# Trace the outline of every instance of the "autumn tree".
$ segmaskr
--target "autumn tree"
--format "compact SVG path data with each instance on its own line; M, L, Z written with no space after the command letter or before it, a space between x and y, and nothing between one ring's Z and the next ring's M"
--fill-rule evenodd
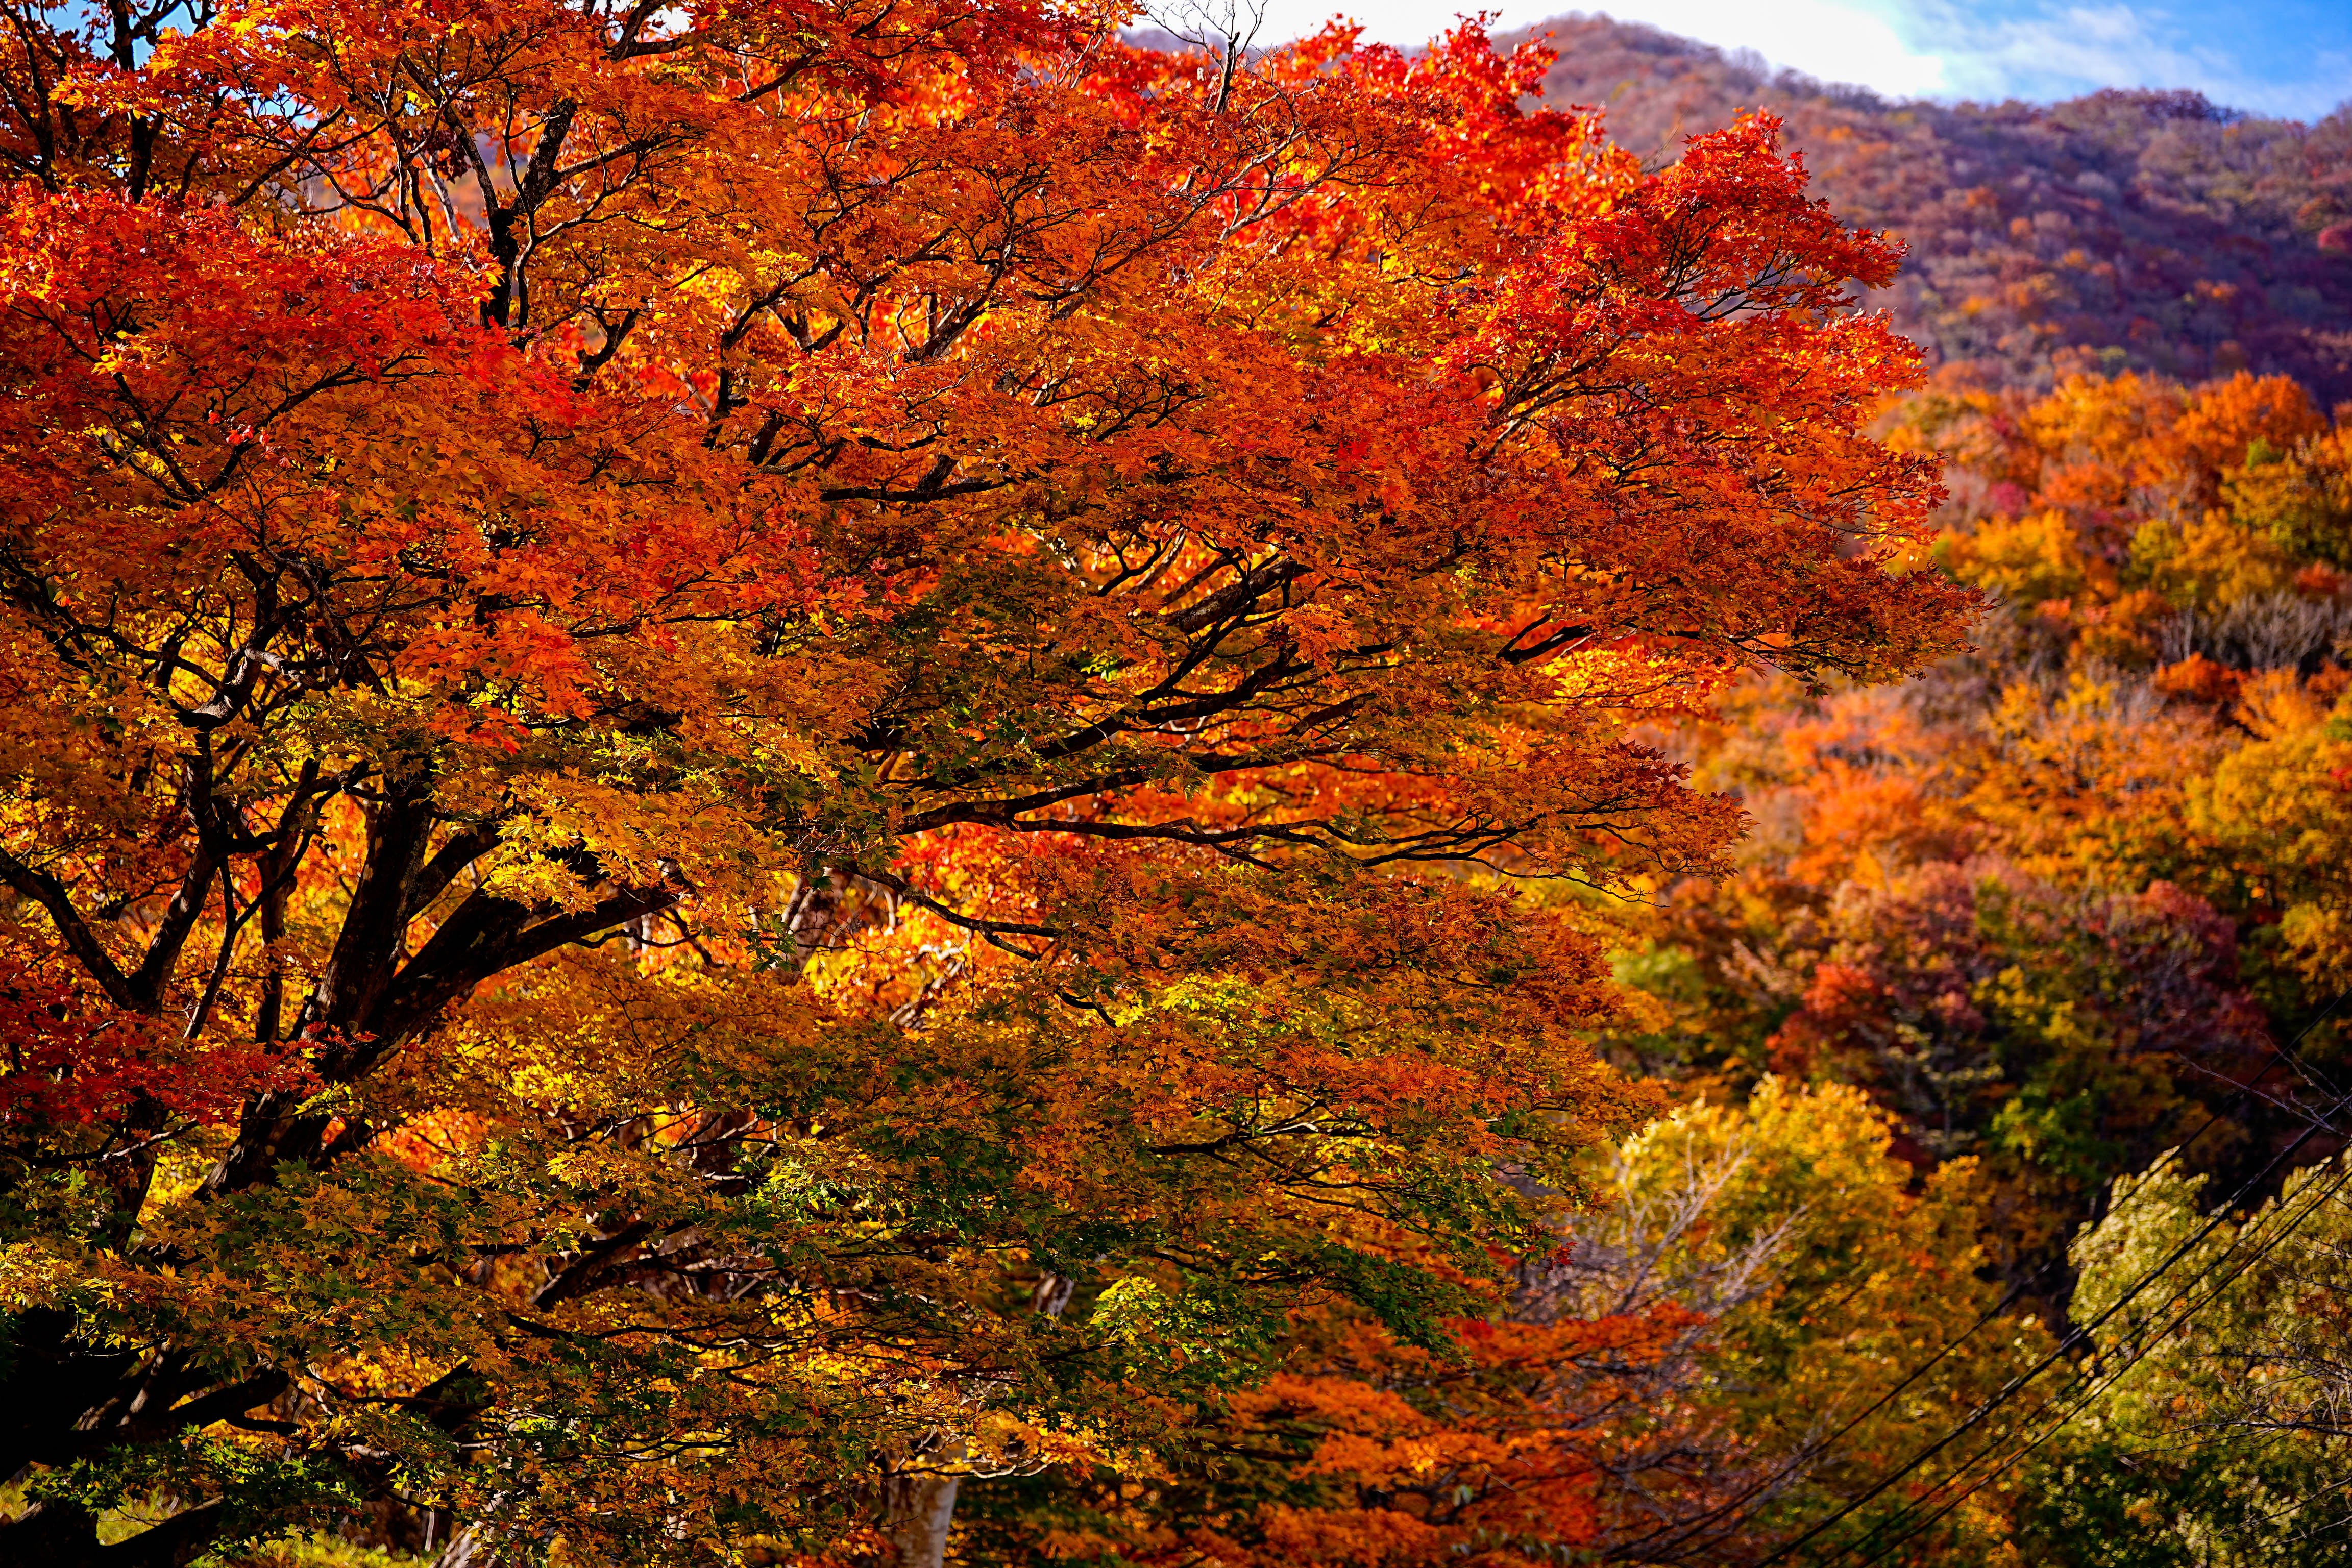
M1020 1563L1086 1558L1132 1563L1527 1566L1568 1560L1727 1564L1765 1561L1850 1499L1861 1504L1835 1544L1875 1525L1903 1500L1861 1499L1872 1482L2047 1351L2038 1323L2000 1315L1975 1243L1984 1190L1973 1161L1948 1163L1923 1183L1890 1152L1892 1126L1859 1089L1766 1079L1744 1107L1686 1103L1590 1163L1600 1201L1540 1253L1495 1280L1483 1311L1456 1324L1454 1344L1436 1350L1400 1342L1360 1312L1302 1314L1286 1368L1265 1384L1201 1405L1192 1445L1146 1473L1056 1471L980 1492L971 1528L975 1560ZM1991 1494L1927 1544L1958 1552L2001 1541L2009 1531L2006 1490ZM2022 1377L2024 1403L2039 1405L2046 1380Z
M1915 356L1845 293L1892 275L1894 247L1839 224L1752 120L1647 173L1584 116L1520 109L1542 58L1497 58L1473 28L1412 61L1338 33L1262 58L1127 47L1118 12L948 0L6 3L0 222L0 763L3 1473L20 1487L0 1556L167 1563L319 1525L477 1561L699 1561L749 1542L937 1562L962 1477L1147 1452L1202 1387L1247 1384L1299 1306L1343 1302L1402 1343L1438 1344L1473 1272L1541 1244L1576 1152L1642 1106L1585 1043L1616 1003L1599 942L1503 880L1610 883L1716 867L1739 819L1628 729L1764 660L1808 680L1888 679L1949 648L1970 595L1887 562L1924 543L1935 466L1865 428Z

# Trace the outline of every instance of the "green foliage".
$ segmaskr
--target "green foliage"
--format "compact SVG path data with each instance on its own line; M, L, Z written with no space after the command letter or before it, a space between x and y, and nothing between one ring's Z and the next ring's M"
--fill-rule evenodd
M2285 452L2260 439L2249 446L2245 465L2224 479L2221 494L2231 513L2248 526L2263 530L2280 550L2293 556L2316 559L2341 567L2352 567L2352 449L2340 432L2300 442Z
M2032 1561L2073 1568L2242 1568L2352 1563L2352 1502L2343 1492L2352 1457L2352 1426L2346 1422L2347 1300L2352 1300L2352 1167L2338 1160L2296 1171L2279 1195L2244 1215L2223 1215L2205 1237L2207 1182L2166 1159L2140 1176L2118 1179L2109 1214L2077 1237L2071 1253L2080 1274L2069 1315L2089 1323L2124 1301L2093 1333L2093 1351L2079 1368L2082 1409L2036 1458L2021 1531ZM2187 1257L2128 1301L2125 1294L2185 1243Z

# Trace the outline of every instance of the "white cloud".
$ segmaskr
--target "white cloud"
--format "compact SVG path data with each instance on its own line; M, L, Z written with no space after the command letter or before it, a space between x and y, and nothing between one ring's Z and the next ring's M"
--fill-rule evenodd
M1918 49L1873 7L1845 0L1773 0L1769 4L1738 0L1622 0L1604 8L1621 20L1639 21L1727 49L1752 48L1779 67L1791 68L1826 81L1863 83L1895 96L1931 95L1945 90L1942 62L1931 53Z
M2116 4L2071 5L2000 20L1946 0L1914 0L1912 31L1927 39L1944 64L1949 95L1981 98L2062 99L2106 86L2194 89L2222 105L2315 120L2352 89L2352 58L2340 49L2315 48L2304 54L2294 78L2252 72L2227 48L2231 36L2224 18L2206 18L2194 34L2160 9Z

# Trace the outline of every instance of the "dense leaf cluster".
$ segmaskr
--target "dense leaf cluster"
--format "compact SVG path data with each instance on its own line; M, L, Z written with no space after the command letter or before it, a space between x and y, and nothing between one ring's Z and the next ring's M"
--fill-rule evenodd
M1580 115L1522 109L1544 58L1497 56L1473 27L1415 60L1333 33L1267 58L1131 47L1093 6L900 0L150 1L0 7L0 1300L9 1353L0 1371L0 1557L59 1563L290 1553L312 1532L469 1563L699 1562L799 1553L939 1562L968 1483L1144 1465L1326 1317L1433 1357L1600 1184L1587 1159L1656 1105L1593 1047L1622 1003L1593 921L1559 895L1721 868L1740 818L1635 729L1764 661L1809 684L1895 678L1954 648L1974 593L1897 564L1929 543L1936 463L1869 428L1918 356L1851 299L1895 277L1895 248L1839 221L1752 118L1647 171Z

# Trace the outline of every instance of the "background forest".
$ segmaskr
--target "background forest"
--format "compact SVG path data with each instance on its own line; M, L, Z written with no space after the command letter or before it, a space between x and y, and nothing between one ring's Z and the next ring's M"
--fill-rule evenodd
M2187 93L2108 91L2058 105L1887 103L1642 27L1574 16L1552 23L1548 93L1606 106L1611 133L1649 157L1753 104L1775 111L1836 210L1902 236L1910 252L1895 285L1867 297L1932 353L1932 385L1889 406L1886 428L1947 464L1941 535L1920 563L1988 592L1973 648L1905 687L1808 692L1786 679L1751 684L1711 715L1659 731L1701 782L1741 798L1756 823L1731 878L1663 886L1617 962L1654 1013L1613 1043L1620 1059L1725 1106L1782 1105L1799 1083L1865 1094L1917 1194L1964 1183L1983 1278L1999 1281L1998 1307L2084 1357L1999 1440L1971 1430L1938 1457L1972 1451L1882 1523L1757 1552L1765 1561L1945 1562L1927 1542L1982 1509L1978 1540L1945 1549L2043 1563L2341 1562L2352 1467L2329 1329L2346 1234L2333 1156L2341 1146L2352 782L2352 113L2308 125L2256 120ZM1792 1453L1878 1395L1866 1382L1774 1434ZM1831 1341L1850 1330L1806 1285L1783 1307ZM1646 1524L1610 1548L1638 1561L1654 1548ZM1868 1489L1829 1480L1840 1501L1798 1519L1834 1516ZM1924 1449L1980 1408L1957 1402Z
M316 1568L659 1565L1506 1568L1570 1563L2156 1568L2352 1563L2352 110L2312 126L2252 120L2186 93L2107 92L2060 105L1892 103L1607 19L1565 18L1537 48L1466 27L1412 59L1333 33L1282 51L1128 33L1120 8L914 0L282 0L0 5L0 1563Z

